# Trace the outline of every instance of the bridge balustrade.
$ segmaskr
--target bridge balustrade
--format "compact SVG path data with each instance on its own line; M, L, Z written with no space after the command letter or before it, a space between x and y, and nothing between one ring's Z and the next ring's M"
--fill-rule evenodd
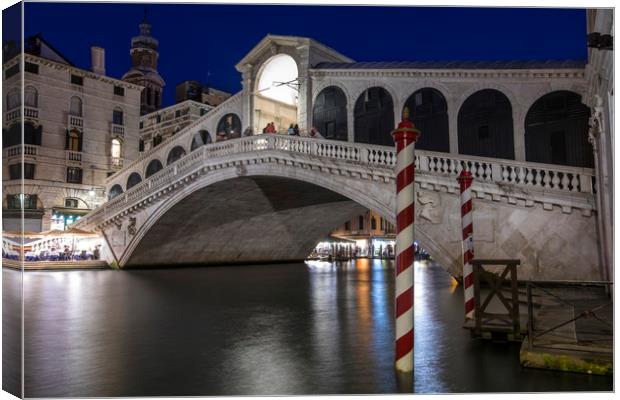
M359 165L393 170L396 162L396 152L391 147L271 134L263 134L205 145L201 150L192 152L182 158L177 162L164 168L107 203L82 219L86 223L110 216L121 211L125 204L132 203L155 193L163 187L179 181L183 177L207 164L228 166L229 156L266 151L282 151L295 154L304 154L331 160L339 160ZM555 191L559 192L592 194L593 170L584 168L567 167L516 161L420 151L416 151L416 162L417 173L457 178L455 177L465 168L469 169L478 183L489 183L517 185L540 191Z

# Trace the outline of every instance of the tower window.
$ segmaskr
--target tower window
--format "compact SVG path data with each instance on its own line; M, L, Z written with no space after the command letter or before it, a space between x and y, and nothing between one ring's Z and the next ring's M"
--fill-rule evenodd
M71 78L71 83L76 85L83 86L83 77L77 75L73 75L72 73Z
M358 230L363 230L364 228L364 218L363 216L359 216L358 219Z
M124 88L121 86L114 86L114 94L120 96L124 96Z
M6 70L5 73L5 79L9 79L11 77L15 75L20 72L20 68L19 64L16 64Z

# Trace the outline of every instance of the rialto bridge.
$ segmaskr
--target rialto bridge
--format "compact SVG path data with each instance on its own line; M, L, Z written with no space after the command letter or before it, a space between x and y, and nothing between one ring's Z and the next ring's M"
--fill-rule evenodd
M110 200L80 220L78 227L101 231L109 245L107 256L121 266L242 263L304 259L318 241L334 228L370 208L392 223L395 219L394 151L390 133L406 107L422 135L416 149L416 238L453 276L461 275L460 207L456 175L465 167L473 173L475 244L479 258L521 258L520 278L597 280L606 278L599 257L596 189L592 149L588 141L589 108L580 102L585 90L584 66L573 63L358 63L309 38L266 36L238 65L244 89L191 125L147 150L106 181ZM261 133L268 122L275 122L278 132L298 123L302 137ZM304 137L315 126L324 138Z

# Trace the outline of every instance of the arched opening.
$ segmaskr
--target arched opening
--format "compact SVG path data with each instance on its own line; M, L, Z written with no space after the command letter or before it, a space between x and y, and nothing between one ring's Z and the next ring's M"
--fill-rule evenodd
M580 95L569 91L557 91L545 95L538 99L530 108L525 119L525 148L527 161L589 168L593 168L593 153L591 145L588 141L588 126L590 114L590 109L582 103Z
M209 132L206 130L201 130L193 136L190 151L193 151L198 148L206 144L212 143L211 142L211 138Z
M313 125L325 139L329 139L346 141L348 137L347 116L347 102L345 93L339 87L331 86L322 90L316 98L313 107Z
M167 160L167 165L169 165L175 162L187 154L186 153L182 146L175 146L175 147L171 149L168 155Z
M142 181L142 179L139 173L135 172L134 172L130 174L127 181L126 188L128 190Z
M280 54L271 58L264 63L258 74L254 97L254 122L255 132L271 132L271 128L267 130L268 124L273 123L276 132L285 132L292 125L297 125L298 83L298 69L296 61L290 56L285 54Z
M15 109L20 107L21 103L21 92L19 88L12 88L7 92L6 97L6 109L7 111Z
M241 120L235 113L230 113L223 116L218 123L217 130L217 141L221 141L240 137L241 133Z
M154 136L152 140L153 146L154 147L155 147L160 144L163 140L162 136L159 134L158 134Z
M354 111L355 125L355 142L389 146L393 146L394 142L390 132L394 129L394 109L392 96L384 88L378 87L373 87L364 91L359 97L356 102Z
M164 168L163 167L161 163L158 159L153 159L155 160L151 160L147 166L145 174L146 179L160 170Z
M422 133L416 143L416 149L426 150L446 153L450 151L449 142L449 126L447 108L447 103L442 93L435 89L431 88L423 88L413 93L406 101L405 107L410 113L409 118Z
M120 139L116 138L113 138L111 142L111 156L114 158L121 158L122 154L122 143Z
M73 96L70 101L70 107L69 111L70 115L76 116L78 117L82 117L82 101L79 97Z
M118 125L124 125L124 119L123 110L119 107L115 107L113 111L112 120L113 124Z
M82 132L75 128L68 131L66 137L66 149L71 151L80 152L82 151Z
M24 90L24 100L25 98L24 105L27 107L37 108L38 106L38 93L36 88L32 86L27 86Z
M485 89L475 93L468 97L461 107L458 116L458 146L460 154L485 157L514 159L514 145L512 107L509 99L500 91L492 89Z
M123 193L123 189L122 188L119 184L115 184L110 190L108 196L108 200L110 200L118 196Z

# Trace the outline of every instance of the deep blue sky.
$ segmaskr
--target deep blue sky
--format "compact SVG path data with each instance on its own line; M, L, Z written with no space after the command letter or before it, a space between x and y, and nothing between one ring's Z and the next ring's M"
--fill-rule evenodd
M268 33L311 37L358 61L453 60L511 60L586 59L586 10L560 9L386 7L280 6L203 5L156 4L148 6L148 18L153 26L153 35L160 41L160 57L159 70L167 85L164 91L164 105L174 103L174 88L177 83L190 79L207 81L207 70L210 74L208 84L234 93L240 89L240 76L233 66ZM105 48L107 74L119 78L130 67L129 50L131 36L137 35L145 4L114 4L25 3L25 36L40 33L78 67L90 68L90 46L95 44Z

